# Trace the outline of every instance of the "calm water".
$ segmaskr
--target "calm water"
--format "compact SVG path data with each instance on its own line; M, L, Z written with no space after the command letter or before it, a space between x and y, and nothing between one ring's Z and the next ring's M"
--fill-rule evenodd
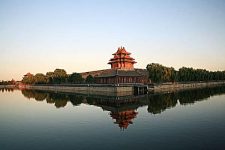
M114 149L204 149L225 149L225 87L187 91L177 93L153 94L135 97L131 96L125 97L90 96L60 93L54 93L34 91L5 90L1 89L0 94L0 150L15 149L78 149L101 149L105 150Z

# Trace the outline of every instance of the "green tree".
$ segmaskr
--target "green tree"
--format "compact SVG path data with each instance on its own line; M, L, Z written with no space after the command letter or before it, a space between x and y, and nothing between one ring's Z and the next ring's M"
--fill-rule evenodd
M166 67L156 63L152 63L147 65L147 69L149 73L149 77L152 81L157 83L164 82L172 82L176 81L177 75L177 74L174 68L170 67Z
M154 82L156 83L163 82L171 82L178 81L183 82L198 81L202 81L221 80L225 80L225 71L214 71L216 72L205 70L207 69L197 69L184 67L180 68L177 72L174 68L170 67L166 67L159 64L152 63L147 65L147 69L149 74L149 78Z
M147 65L147 69L149 73L149 78L154 82L158 82L156 83L161 82L163 81L163 71L164 73L163 66L161 65L156 63L152 63Z
M28 75L30 76L24 76L22 80L22 83L27 84L34 84L35 82L34 76L32 75Z
M57 84L64 83L67 81L68 76L65 70L63 69L55 69L54 72L53 83Z
M94 83L95 83L95 80L93 76L92 75L88 75L85 81L87 83L91 83L89 84Z
M47 82L48 84L52 84L54 79L54 72L47 72L46 74Z
M38 73L34 76L35 84L46 84L47 82L47 78L44 74L40 73Z
M74 83L78 84L83 83L84 79L82 77L79 73L71 73L73 74L69 75L68 80L69 83Z

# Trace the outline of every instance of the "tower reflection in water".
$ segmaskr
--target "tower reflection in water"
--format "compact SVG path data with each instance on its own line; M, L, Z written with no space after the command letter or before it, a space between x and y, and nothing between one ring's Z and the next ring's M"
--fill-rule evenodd
M193 104L198 101L207 100L210 96L217 95L225 93L225 87L216 87L212 88L207 88L195 90L182 91L178 92L168 93L154 93L146 95L132 96L134 95L120 97L104 96L99 96L95 95L95 96L76 94L70 93L57 93L44 91L28 90L22 90L22 94L29 99L34 99L37 101L45 101L50 104L54 104L56 108L62 108L66 106L69 101L74 106L78 106L83 103L84 104L94 105L110 112L109 114L114 121L114 123L118 125L122 130L127 129L130 124L133 124L134 120L138 115L137 108L144 106L148 106L147 111L151 114L159 114L166 110L166 109L170 109L176 106L179 100L179 105ZM2 92L6 90L1 90Z
M120 125L118 126L122 129L128 129L126 128L130 125L128 124L133 124L132 120L137 117L138 112L137 112L134 110L125 110L127 111L115 112L111 112L110 115L112 118L116 120L114 123Z

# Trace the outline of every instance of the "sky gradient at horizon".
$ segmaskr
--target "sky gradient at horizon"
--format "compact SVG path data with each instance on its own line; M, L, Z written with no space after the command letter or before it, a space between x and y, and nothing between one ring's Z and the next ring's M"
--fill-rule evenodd
M166 66L172 66L177 69L183 66L197 68L201 68L211 70L225 70L225 0L143 0L135 1L127 0L123 1L117 0L111 0L107 1L103 0L56 0L52 1L36 0L0 0L0 61L1 65L0 70L0 80L10 80L13 78L20 81L25 73L30 72L34 74L39 73L45 73L58 68L63 68L69 73L105 69L110 67L107 63L119 46L124 46L137 61L136 68L145 68L148 63L159 63Z

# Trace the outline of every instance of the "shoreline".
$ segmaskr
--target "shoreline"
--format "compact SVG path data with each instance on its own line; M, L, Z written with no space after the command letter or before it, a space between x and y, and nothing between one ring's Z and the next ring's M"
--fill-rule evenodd
M168 83L156 84L149 87L148 90L149 91L156 93L165 92L171 92L183 90L195 89L211 87L221 86L225 85L225 81L212 81L210 82L195 82L183 83L179 82L173 83Z
M0 85L0 88L16 88L16 85Z
M131 86L110 86L112 85L104 86L91 86L85 85L87 86L82 85L78 86L77 85L73 86L56 86L50 85L52 86L44 85L26 85L24 89L39 90L45 91L62 92L75 93L79 94L96 95L116 96L126 96L133 95L133 87Z
M173 83L166 83L147 85L130 84L110 85L97 85L99 84L87 85L25 85L21 87L19 85L19 89L38 90L46 91L61 92L65 92L81 94L99 95L118 96L122 96L133 95L138 92L138 94L143 94L143 87L147 88L148 92L158 93L171 92L179 91L184 90L195 89L211 87L221 86L225 86L225 81L213 81L209 82L195 82L183 83L179 82ZM18 88L18 86L14 85L0 85L0 88ZM139 90L142 90L141 93Z

